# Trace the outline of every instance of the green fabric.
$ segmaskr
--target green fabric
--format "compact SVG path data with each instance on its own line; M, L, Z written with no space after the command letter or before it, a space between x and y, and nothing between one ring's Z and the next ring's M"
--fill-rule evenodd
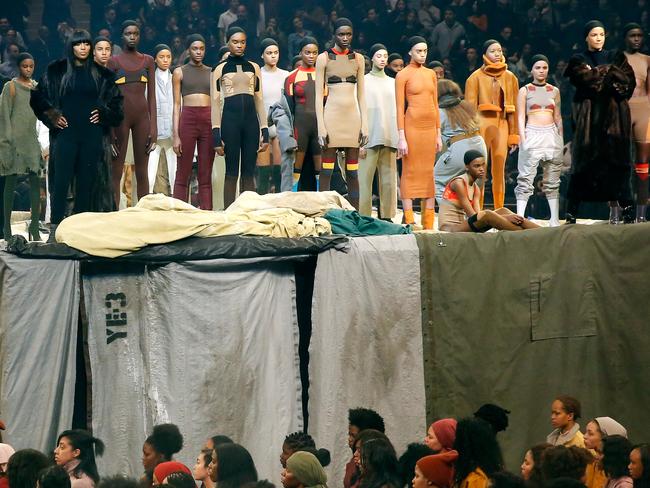
M410 226L404 226L361 215L356 211L334 209L328 211L324 216L330 223L332 227L332 234L342 234L356 236L385 235L410 234L412 231Z
M647 296L650 285L650 223L620 226L600 225L587 226L575 225L557 228L483 234L416 234L421 258L423 344L428 421L449 416L458 417L471 415L481 404L491 402L511 410L510 428L499 436L509 470L516 470L526 450L532 445L542 442L553 429L550 424L550 405L556 395L569 394L581 400L583 426L590 418L610 414L625 426L635 442L650 438L650 426L644 406L650 404L650 390L647 385L650 374L650 301Z
M320 463L314 455L308 452L298 451L293 454L287 461L287 468L305 488L327 488L327 476Z

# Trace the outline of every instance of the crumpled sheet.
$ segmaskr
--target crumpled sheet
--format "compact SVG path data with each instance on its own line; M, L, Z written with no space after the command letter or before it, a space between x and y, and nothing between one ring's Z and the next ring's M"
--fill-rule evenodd
M331 226L326 219L319 217L332 208L350 208L349 203L335 192L308 193L295 197L290 192L260 196L253 192L244 192L225 212L203 211L179 200L159 194L145 196L136 206L118 212L102 213L85 213L74 215L64 220L56 230L56 241L95 256L114 258L136 251L148 245L168 243L192 236L199 237L212 237L230 235L249 235L279 237L301 237L327 235L331 234Z

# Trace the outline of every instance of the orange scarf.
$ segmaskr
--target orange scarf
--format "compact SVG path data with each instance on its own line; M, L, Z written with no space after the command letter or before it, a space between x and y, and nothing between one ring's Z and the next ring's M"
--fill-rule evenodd
M504 61L496 62L496 63L489 60L486 55L483 55L483 59L484 63L481 69L484 73L488 75L496 78L502 75L507 69L507 65Z

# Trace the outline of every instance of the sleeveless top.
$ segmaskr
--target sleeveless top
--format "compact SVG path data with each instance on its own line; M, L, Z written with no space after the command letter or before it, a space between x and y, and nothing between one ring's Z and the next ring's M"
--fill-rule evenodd
M525 86L526 90L526 108L528 114L539 112L553 112L555 108L555 101L558 91L556 87L547 83L542 86L530 83Z
M197 66L190 63L181 66L183 77L181 85L181 93L182 97L193 94L201 94L210 95L210 80L211 68L205 65Z
M457 194L452 188L451 186L453 182L460 179L464 183L469 201L472 202L474 198L475 192L477 189L476 182L470 186L468 180L468 175L469 174L465 173L450 180L445 187L442 197L445 200L455 206L460 207L461 205L459 198Z

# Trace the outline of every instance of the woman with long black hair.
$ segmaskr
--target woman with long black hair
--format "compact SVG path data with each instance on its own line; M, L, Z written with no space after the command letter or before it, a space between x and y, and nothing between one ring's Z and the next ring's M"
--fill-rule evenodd
M51 198L51 221L52 225L49 242L53 242L56 228L65 216L67 196L72 180L76 180L74 213L90 211L113 211L109 171L111 159L110 128L118 126L123 117L122 96L115 82L115 76L107 69L95 63L92 57L92 42L89 32L77 29L70 37L66 46L66 58L51 63L35 90L31 92L30 104L35 114L50 130L50 143L49 175Z
M65 468L70 478L72 488L94 488L99 481L99 476L95 459L96 455L101 456L104 451L104 445L102 441L92 436L88 431L80 429L74 429L62 432L59 436L57 442L57 446L54 452L56 464Z
M220 444L215 446L212 455L212 461L208 468L211 479L216 483L219 488L240 488L248 484L252 484L258 481L257 471L253 460L247 449L238 444L233 443L231 444Z
M457 425L454 448L459 455L455 465L455 483L460 488L487 488L490 476L503 468L503 461L502 454L493 429L486 421L476 418L466 418L459 421Z

